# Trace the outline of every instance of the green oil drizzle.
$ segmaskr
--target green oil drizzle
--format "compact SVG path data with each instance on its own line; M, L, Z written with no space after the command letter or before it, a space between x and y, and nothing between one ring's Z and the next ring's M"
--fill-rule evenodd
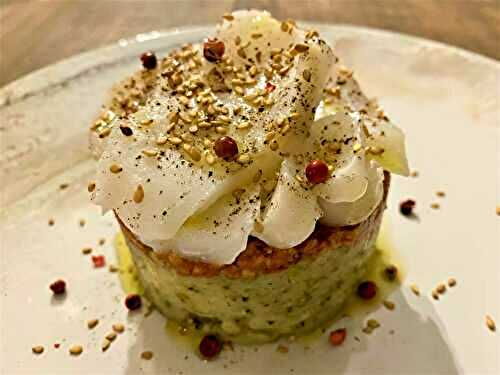
M120 281L122 288L126 294L132 293L143 294L143 288L138 278L138 275L129 249L125 241L124 235L120 232L115 236L114 245L118 262L118 272Z
M366 273L363 279L375 282L378 288L376 297L369 301L363 300L354 294L347 301L341 314L331 321L307 335L295 338L300 343L307 344L315 342L325 333L338 317L346 316L353 317L363 317L379 308L384 300L390 300L390 296L400 285L404 277L404 271L401 266L401 262L388 234L388 226L387 219L384 219L376 244L374 253L368 263ZM138 278L136 269L129 249L121 232L116 235L114 242L118 260L120 281L123 289L126 293L143 293L143 288ZM196 329L191 325L183 325L167 318L164 331L177 342L188 350L196 352L200 341L205 333L202 329ZM384 270L389 265L395 265L398 269L398 276L396 280L390 282L385 275Z

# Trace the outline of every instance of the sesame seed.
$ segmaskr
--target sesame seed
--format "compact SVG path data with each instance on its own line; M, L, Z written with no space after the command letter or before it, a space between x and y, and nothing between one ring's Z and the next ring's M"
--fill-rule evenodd
M69 350L69 353L72 355L76 356L80 355L83 351L83 347L79 345L74 345L76 346L72 346Z
M111 130L110 128L106 128L101 131L100 131L98 135L101 139L106 137L110 134Z
M227 133L227 129L221 126L217 126L216 129L215 129L218 134L225 134Z
M249 73L252 77L256 75L258 71L256 66L254 65L252 65L249 70Z
M111 271L111 273L118 272L119 270L119 268L117 266L113 265L109 265L108 269L110 273Z
M301 53L305 52L309 50L309 46L305 44L296 44L294 48L295 51L299 53Z
M189 151L187 151L189 155L193 160L197 162L201 160L201 153L197 147L192 146Z
M499 217L500 216L500 205L496 207L496 213Z
M433 299L438 300L439 300L439 295L437 291L435 289L434 292L433 290L431 294L433 298Z
M158 152L157 150L149 149L144 149L146 150L142 150L142 153L147 156L149 157L153 157L157 156Z
M88 247L86 247L82 249L82 253L85 255L87 255L91 253L92 252L92 248Z
M152 359L154 354L153 353L152 351L145 351L141 353L141 358L146 360L150 360Z
M420 296L420 291L418 287L414 284L413 283L410 287L410 288L412 291L416 296Z
M219 120L224 122L226 123L230 123L231 121L231 120L228 116L224 115L219 115L218 118Z
M176 145L178 145L182 143L182 139L181 139L177 137L172 137L168 138L168 141L173 144Z
M286 66L279 70L279 74L282 75L284 75L290 70L291 66L292 65L287 65L289 66Z
M264 228L263 224L259 221L255 221L254 224L254 230L259 233L262 233L264 229Z
M144 126L150 125L155 121L152 119L143 119L145 120L141 120L140 123L140 124Z
M287 22L284 21L282 22L280 27L283 32L287 32L289 28L289 26Z
M39 345L40 346L36 346L32 347L32 352L35 354L42 354L44 351L44 347Z
M445 197L445 195L446 195L444 191L437 191L436 194L438 197Z
M256 92L251 92L253 93L249 93L244 96L244 99L248 101L253 101L256 97L257 99L258 93Z
M384 300L383 303L384 307L385 307L389 310L391 311L395 309L395 304L393 302L386 300Z
M206 161L208 165L213 165L215 161L215 157L209 150L205 150L204 154L205 158L205 162Z
M104 353L110 346L111 344L111 341L107 339L104 339L101 345L101 349Z
M144 195L144 191L142 185L138 185L135 190L133 195L133 199L135 203L140 203L143 201Z
M411 171L410 174L410 176L415 178L418 177L419 173L418 171Z
M431 203L430 207L433 209L438 209L440 208L440 204L438 203Z
M244 95L244 93L245 93L243 88L239 86L237 86L232 89L239 95Z
M489 329L493 332L496 331L496 325L492 317L488 315L486 315L486 324Z
M314 30L310 30L306 33L305 38L308 39L315 37L318 37L319 35L318 31Z
M440 284L436 287L436 291L440 294L444 294L446 292L446 288L445 284Z
M289 131L291 127L290 126L289 124L286 124L280 131L281 134L284 135Z
M192 133L196 133L198 130L198 126L194 125L193 125L189 127L189 131Z
M284 354L288 353L289 349L288 347L281 344L279 346L278 344L276 351L280 353Z
M92 319L87 322L87 326L89 329L93 329L94 328L98 325L99 321L98 319Z
M242 154L237 157L236 161L241 164L246 164L250 162L250 157L246 154Z
M376 146L369 146L366 151L367 152L373 155L377 155L375 156L381 155L383 154L385 150L383 148Z
M448 285L449 287L453 287L456 286L456 282L457 283L455 279L453 278L449 278L448 281Z
M242 130L242 129L246 129L250 127L251 123L247 121L243 121L245 122L242 122L236 125L236 128Z
M105 337L106 339L110 341L114 341L116 339L117 335L115 332L112 332L108 333Z
M362 146L361 144L357 143L353 146L353 152L355 152L355 153L361 150Z
M179 115L180 119L186 123L188 124L192 122L193 120L191 116L185 112L180 112Z
M230 21L234 20L234 16L229 13L225 13L223 16L224 19L228 21Z
M240 47L237 51L238 56L239 56L244 59L246 59L246 53L243 47Z
M122 167L116 164L114 164L110 166L110 171L115 174L119 173L123 170Z
M251 38L256 39L260 38L264 35L261 33L252 33L251 36Z
M168 141L168 137L165 136L165 135L161 135L157 137L156 142L157 145L163 145Z
M188 133L183 133L180 137L184 142L188 143L192 143L194 139L192 135Z
M375 329L379 327L380 327L380 323L377 320L373 319L369 319L367 322L367 326L370 328Z
M95 190L96 186L96 184L92 182L90 183L89 183L87 188L88 192L93 192Z
M270 148L273 152L274 151L278 150L279 146L278 142L274 140L270 143Z
M119 333L123 333L125 328L123 324L119 323L116 323L115 325L114 323L112 327L115 332Z

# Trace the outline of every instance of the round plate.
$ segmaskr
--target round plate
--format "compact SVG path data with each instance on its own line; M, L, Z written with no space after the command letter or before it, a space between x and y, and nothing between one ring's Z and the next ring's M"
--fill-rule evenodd
M396 303L395 312L380 308L369 315L382 324L371 336L361 332L363 317L344 318L332 327L347 327L348 338L342 347L330 348L326 336L307 342L288 343L288 354L276 352L277 342L259 347L236 347L213 362L202 362L192 351L164 332L165 320L161 315L128 314L122 303L124 295L117 276L106 268L94 269L90 257L81 254L82 247L91 246L94 254L104 254L109 265L115 262L113 239L117 231L113 218L89 203L86 187L95 167L87 146L87 131L113 83L139 68L138 55L145 50L154 50L161 54L182 43L199 41L214 30L210 26L147 34L66 60L20 79L0 91L1 267L1 312L0 369L1 373L75 374L79 373L246 374L416 373L499 373L500 335L487 329L484 317L489 314L500 323L500 219L494 211L500 202L499 95L500 66L492 60L447 46L402 35L345 26L314 25L336 46L337 53L354 72L368 94L377 96L391 118L406 131L409 161L418 178L394 178L386 219L390 238L406 270L405 282L390 298ZM102 340L115 322L124 322L127 328L104 354L100 349ZM416 198L418 219L410 220L398 214L399 201L408 198ZM63 278L69 287L65 299L53 299L48 286L55 278ZM431 290L452 276L458 282L437 301L431 297ZM85 351L78 357L68 355L69 346L80 344ZM155 356L150 362L140 358L141 351L152 350ZM43 345L46 352L37 356L30 351L33 345ZM101 322L91 331L85 322L96 317ZM416 284L422 293L418 296L411 292L409 285ZM436 196L437 189L447 192L443 199ZM440 209L431 209L430 204L438 201Z

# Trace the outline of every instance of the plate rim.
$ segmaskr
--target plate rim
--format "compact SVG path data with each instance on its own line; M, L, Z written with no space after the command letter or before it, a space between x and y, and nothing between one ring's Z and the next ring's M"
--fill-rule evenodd
M12 102L22 100L26 97L51 86L55 86L63 81L71 79L87 71L106 63L111 63L127 56L125 52L126 48L132 46L137 46L150 42L163 40L179 34L195 33L215 27L215 24L198 24L150 31L137 34L131 37L119 39L115 42L64 58L51 64L44 66L22 76L0 88L0 109L9 106ZM426 47L436 50L445 50L453 53L472 63L480 63L489 69L496 70L500 75L500 62L490 57L455 46L438 41L394 31L342 23L336 24L325 22L310 22L297 20L299 23L307 27L322 29L330 28L350 33L359 33L384 38L397 38L418 46ZM49 81L52 75L55 82ZM73 66L77 66L77 70L73 70Z

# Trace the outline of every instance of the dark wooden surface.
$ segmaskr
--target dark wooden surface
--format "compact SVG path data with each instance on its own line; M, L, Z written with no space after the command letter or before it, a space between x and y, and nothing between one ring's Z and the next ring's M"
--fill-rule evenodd
M337 23L347 23L397 31L445 42L500 60L500 0L280 0L156 0L146 1L124 0L60 0L44 1L22 0L0 0L0 86L34 70L74 54L101 46L124 37L129 37L141 32L184 25L216 22L223 13L231 10L251 7L270 10L278 19L289 18Z

